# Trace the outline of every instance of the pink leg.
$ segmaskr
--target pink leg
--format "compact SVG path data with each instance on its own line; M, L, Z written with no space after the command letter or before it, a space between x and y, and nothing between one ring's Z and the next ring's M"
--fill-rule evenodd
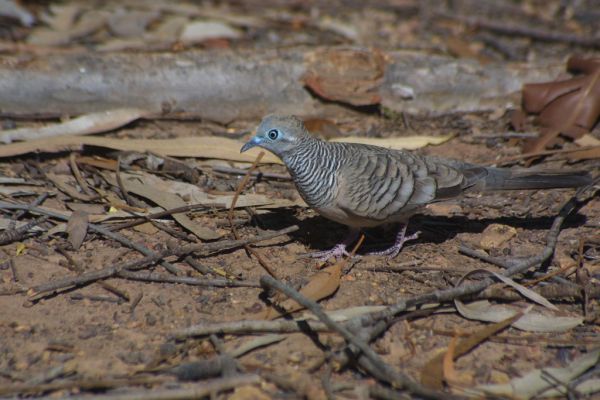
M343 256L350 256L349 252L347 251L347 247L351 245L358 237L360 231L355 229L351 229L346 237L343 242L335 245L332 249L310 253L309 256L313 258L318 258L321 263L327 260L332 257L339 258Z
M382 251L378 251L367 253L367 255L386 256L389 260L397 256L402 248L405 242L419 238L418 237L420 232L417 232L409 236L406 236L407 224L403 224L399 230L397 234L396 239L394 245L387 249Z

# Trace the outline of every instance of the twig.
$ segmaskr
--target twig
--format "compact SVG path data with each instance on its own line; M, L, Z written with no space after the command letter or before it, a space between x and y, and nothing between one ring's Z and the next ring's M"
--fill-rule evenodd
M311 320L305 320L299 321L283 320L247 320L224 322L209 324L204 323L176 331L170 335L175 339L181 340L191 337L207 336L211 334L245 334L268 333L293 333L308 330L316 332L327 332L332 330L322 322Z
M355 318L350 321L358 326L366 326L383 321L390 320L396 315L412 307L429 303L441 303L451 301L457 298L478 293L489 286L494 282L492 279L487 278L475 283L462 285L452 288L441 290L407 299L401 301L383 311L376 312ZM536 265L540 265L551 257L554 251L562 225L566 217L574 211L596 196L597 192L590 193L585 199L580 200L578 197L591 188L587 187L581 189L568 201L564 204L556 217L547 235L546 244L540 253L534 256L511 263L502 275L509 277L521 273Z
M7 230L11 230L15 229L16 223L17 220L27 213L27 210L18 210L13 216L11 221ZM39 206L41 204L46 200L49 195L49 193L48 192L44 192L37 196L35 200L31 203L30 204L31 207Z
M165 377L158 377L150 376L148 377L137 377L98 379L86 379L61 381L43 384L25 384L7 385L0 387L0 396L7 396L15 394L38 393L76 388L81 390L102 389L108 389L126 386L152 384L159 384L168 381ZM51 399L55 397L50 396L45 399Z
M262 177L289 181L291 180L291 176L287 174L281 174L265 172L255 171L248 172L248 170L241 169L224 166L215 165L213 167L213 171L228 174L241 175L245 175L249 173L252 176Z
M598 148L600 146L584 146L586 147L570 148L566 148L554 150L545 150L536 152L519 154L518 155L510 156L505 157L498 160L492 160L486 164L502 166L514 161L546 155L563 154L582 151L590 150Z
M120 271L129 270L137 270L142 269L152 264L165 257L172 256L176 256L180 257L188 254L195 253L206 255L242 246L249 243L254 243L270 239L293 232L299 229L296 224L278 231L268 232L249 238L241 240L222 240L217 242L196 244L192 244L173 249L166 249L154 254L141 259L115 265L100 270L87 272L78 276L59 279L42 284L31 288L35 293L32 297L36 298L43 297L45 292L50 292L71 287L84 285L97 280L105 279L109 277L117 275Z
M121 303L124 301L120 298L110 297L106 296L94 295L87 295L79 293L75 293L70 295L71 300L82 300L86 299L92 301L106 302L115 303Z
M70 167L75 178L80 187L85 194L89 196L93 194L84 178L82 176L76 161L74 152L71 152L69 160Z
M250 175L257 167L265 153L262 150L258 155L253 163L239 184L234 195L228 214L228 219L230 223L230 228L236 240L240 238L233 222L233 216L235 205L240 195L250 178ZM265 270L269 274L274 277L276 276L272 269L264 259L259 251L248 245L244 245L245 250L249 253L255 256L259 263Z
M18 228L10 230L6 230L0 234L0 245L4 245L9 244L22 239L27 233L30 229L44 222L48 219L48 216L42 216Z
M157 273L139 273L123 270L116 275L122 278L139 281L183 284L195 286L218 287L249 287L260 288L259 282L241 281L237 281L225 279L201 279L190 277L184 277L180 276L176 277Z
M65 257L70 267L69 269L79 274L83 273L85 271L82 267L64 248L60 246L56 246L56 251ZM104 289L122 298L123 300L128 301L130 300L129 296L126 292L119 289L111 285L107 282L103 281L97 281L98 285Z
M586 37L573 34L547 30L523 25L520 26L512 24L507 24L503 22L495 21L478 17L473 17L463 16L445 13L439 13L438 15L443 17L457 20L467 24L475 28L485 29L496 33L511 36L522 36L531 38L539 41L550 42L558 42L577 45L579 46L596 48L600 47L600 37Z
M100 225L92 224L88 224L88 229L101 234L122 244L127 247L132 248L148 257L156 255L157 254L143 246L130 241L129 239ZM53 211L21 204L14 204L3 201L0 201L0 209L4 209L25 210L30 212L44 215L64 221L68 221L69 217ZM178 270L171 264L165 261L161 261L160 264L172 273L177 274Z
M111 226L108 230L116 231L136 226L147 222L152 219L156 219L180 213L201 210L205 210L211 207L221 207L221 205L214 203L216 204L195 204L183 206L167 210L162 211L141 217L135 219L121 224Z
M315 301L307 298L295 290L267 275L261 277L260 281L264 286L275 289L285 294L309 310L323 323L332 330L340 334L351 344L359 349L370 362L370 372L375 372L376 377L382 379L396 387L400 388L404 388L414 394L424 398L435 399L444 399L451 398L452 396L436 392L423 387L402 373L396 371L391 367L385 363L383 359L374 351L369 346L366 342L358 338L345 327L331 319L321 308Z

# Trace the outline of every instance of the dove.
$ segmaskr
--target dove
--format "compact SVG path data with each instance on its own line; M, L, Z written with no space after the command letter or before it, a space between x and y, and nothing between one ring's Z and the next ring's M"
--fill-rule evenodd
M416 154L412 152L362 144L324 141L312 136L298 117L287 115L268 115L260 123L254 136L241 148L241 153L256 146L266 149L280 158L287 168L300 195L309 206L324 217L349 227L349 233L346 239L331 249L311 254L321 260L348 255L347 247L353 243L362 229L387 224L399 223L400 227L393 246L383 251L367 253L371 255L382 255L392 258L398 254L406 241L416 239L418 233L407 236L406 231L409 218L431 203L457 198L467 192L477 191L573 188L589 184L592 180L587 172L538 172L481 166L457 160Z

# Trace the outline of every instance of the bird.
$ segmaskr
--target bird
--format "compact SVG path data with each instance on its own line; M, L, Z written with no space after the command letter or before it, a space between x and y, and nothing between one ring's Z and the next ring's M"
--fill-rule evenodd
M349 232L346 238L331 249L310 254L321 260L349 255L347 248L357 239L361 230L386 224L400 224L394 245L385 250L368 253L392 258L397 256L406 241L417 239L418 233L406 235L409 218L431 203L457 198L467 192L480 191L573 188L588 185L593 181L586 171L563 172L544 172L482 166L454 159L447 159L365 144L324 141L310 134L301 119L292 115L270 114L261 121L254 136L241 147L240 153L257 146L266 149L280 158L287 168L300 195L308 205L324 217L349 227Z

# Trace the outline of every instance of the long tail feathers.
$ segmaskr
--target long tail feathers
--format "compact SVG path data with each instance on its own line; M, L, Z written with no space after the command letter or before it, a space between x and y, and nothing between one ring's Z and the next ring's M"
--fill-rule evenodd
M488 173L484 180L484 190L517 190L540 189L569 188L575 188L588 185L592 182L592 178L588 172L584 171L562 172L540 172L512 171L507 169L493 168L486 168Z

